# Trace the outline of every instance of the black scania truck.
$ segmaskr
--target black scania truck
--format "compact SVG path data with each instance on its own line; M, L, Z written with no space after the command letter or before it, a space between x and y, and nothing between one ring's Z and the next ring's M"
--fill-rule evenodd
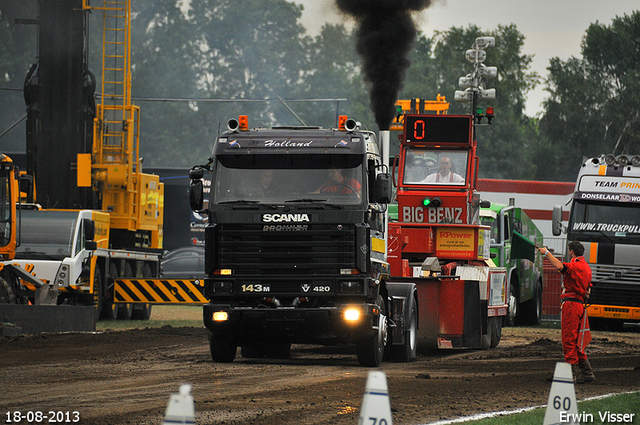
M358 122L341 116L339 129L300 127L248 128L246 115L227 123L228 130L219 136L207 165L194 166L190 172L192 209L209 216L205 231L205 268L204 293L211 303L204 305L204 323L210 334L210 347L213 361L232 362L239 346L243 357L289 357L292 343L333 345L356 343L359 363L365 366L378 366L386 354L402 361L415 359L416 309L413 284L388 284L389 266L386 260L386 211L391 195L390 174L383 162L374 132L360 130ZM205 188L203 182L204 173L210 173L211 185ZM209 189L208 205L204 208L204 190Z

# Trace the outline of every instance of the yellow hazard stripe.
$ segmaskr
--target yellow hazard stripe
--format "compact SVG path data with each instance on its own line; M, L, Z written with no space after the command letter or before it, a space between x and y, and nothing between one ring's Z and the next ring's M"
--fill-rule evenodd
M116 279L115 284L114 298L116 302L137 303L166 304L204 304L209 302L202 293L203 287L197 284L195 280L170 280L148 279Z

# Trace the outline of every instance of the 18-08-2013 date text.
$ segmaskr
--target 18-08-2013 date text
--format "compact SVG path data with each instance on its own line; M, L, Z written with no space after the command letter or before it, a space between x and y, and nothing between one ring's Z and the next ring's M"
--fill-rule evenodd
M61 424L70 423L80 423L80 413L77 411L52 411L7 411L3 418L5 424L15 424L26 423L30 424L49 423L57 423Z

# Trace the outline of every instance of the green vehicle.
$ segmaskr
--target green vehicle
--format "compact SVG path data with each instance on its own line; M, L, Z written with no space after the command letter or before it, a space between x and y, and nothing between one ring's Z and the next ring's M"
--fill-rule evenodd
M491 242L490 247L491 257L497 267L506 267L509 287L508 310L504 325L511 326L518 324L533 325L541 323L542 312L543 262L542 256L535 249L533 254L534 262L528 259L512 258L512 243L515 231L536 245L543 244L543 234L521 208L511 205L492 203L491 206L480 210L480 223L491 227Z

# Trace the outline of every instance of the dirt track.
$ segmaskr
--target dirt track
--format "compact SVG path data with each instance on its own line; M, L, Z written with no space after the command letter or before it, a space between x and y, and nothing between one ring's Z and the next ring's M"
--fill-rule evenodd
M5 421L7 411L79 411L82 424L160 424L169 395L183 383L193 384L197 424L356 424L368 369L359 366L354 353L346 347L294 346L291 359L286 361L246 360L238 356L233 364L216 364L210 360L206 333L202 328L161 328L85 334L44 335L0 338L0 381L4 387L0 393L0 413ZM381 368L387 373L394 424L418 424L476 413L546 404L550 385L545 379L551 375L556 361L562 361L558 330L535 328L505 328L500 346L490 351L452 351L420 355L417 361L409 364L383 363ZM577 386L577 398L640 389L640 332L636 329L622 333L594 332L588 351L598 379L596 383Z

